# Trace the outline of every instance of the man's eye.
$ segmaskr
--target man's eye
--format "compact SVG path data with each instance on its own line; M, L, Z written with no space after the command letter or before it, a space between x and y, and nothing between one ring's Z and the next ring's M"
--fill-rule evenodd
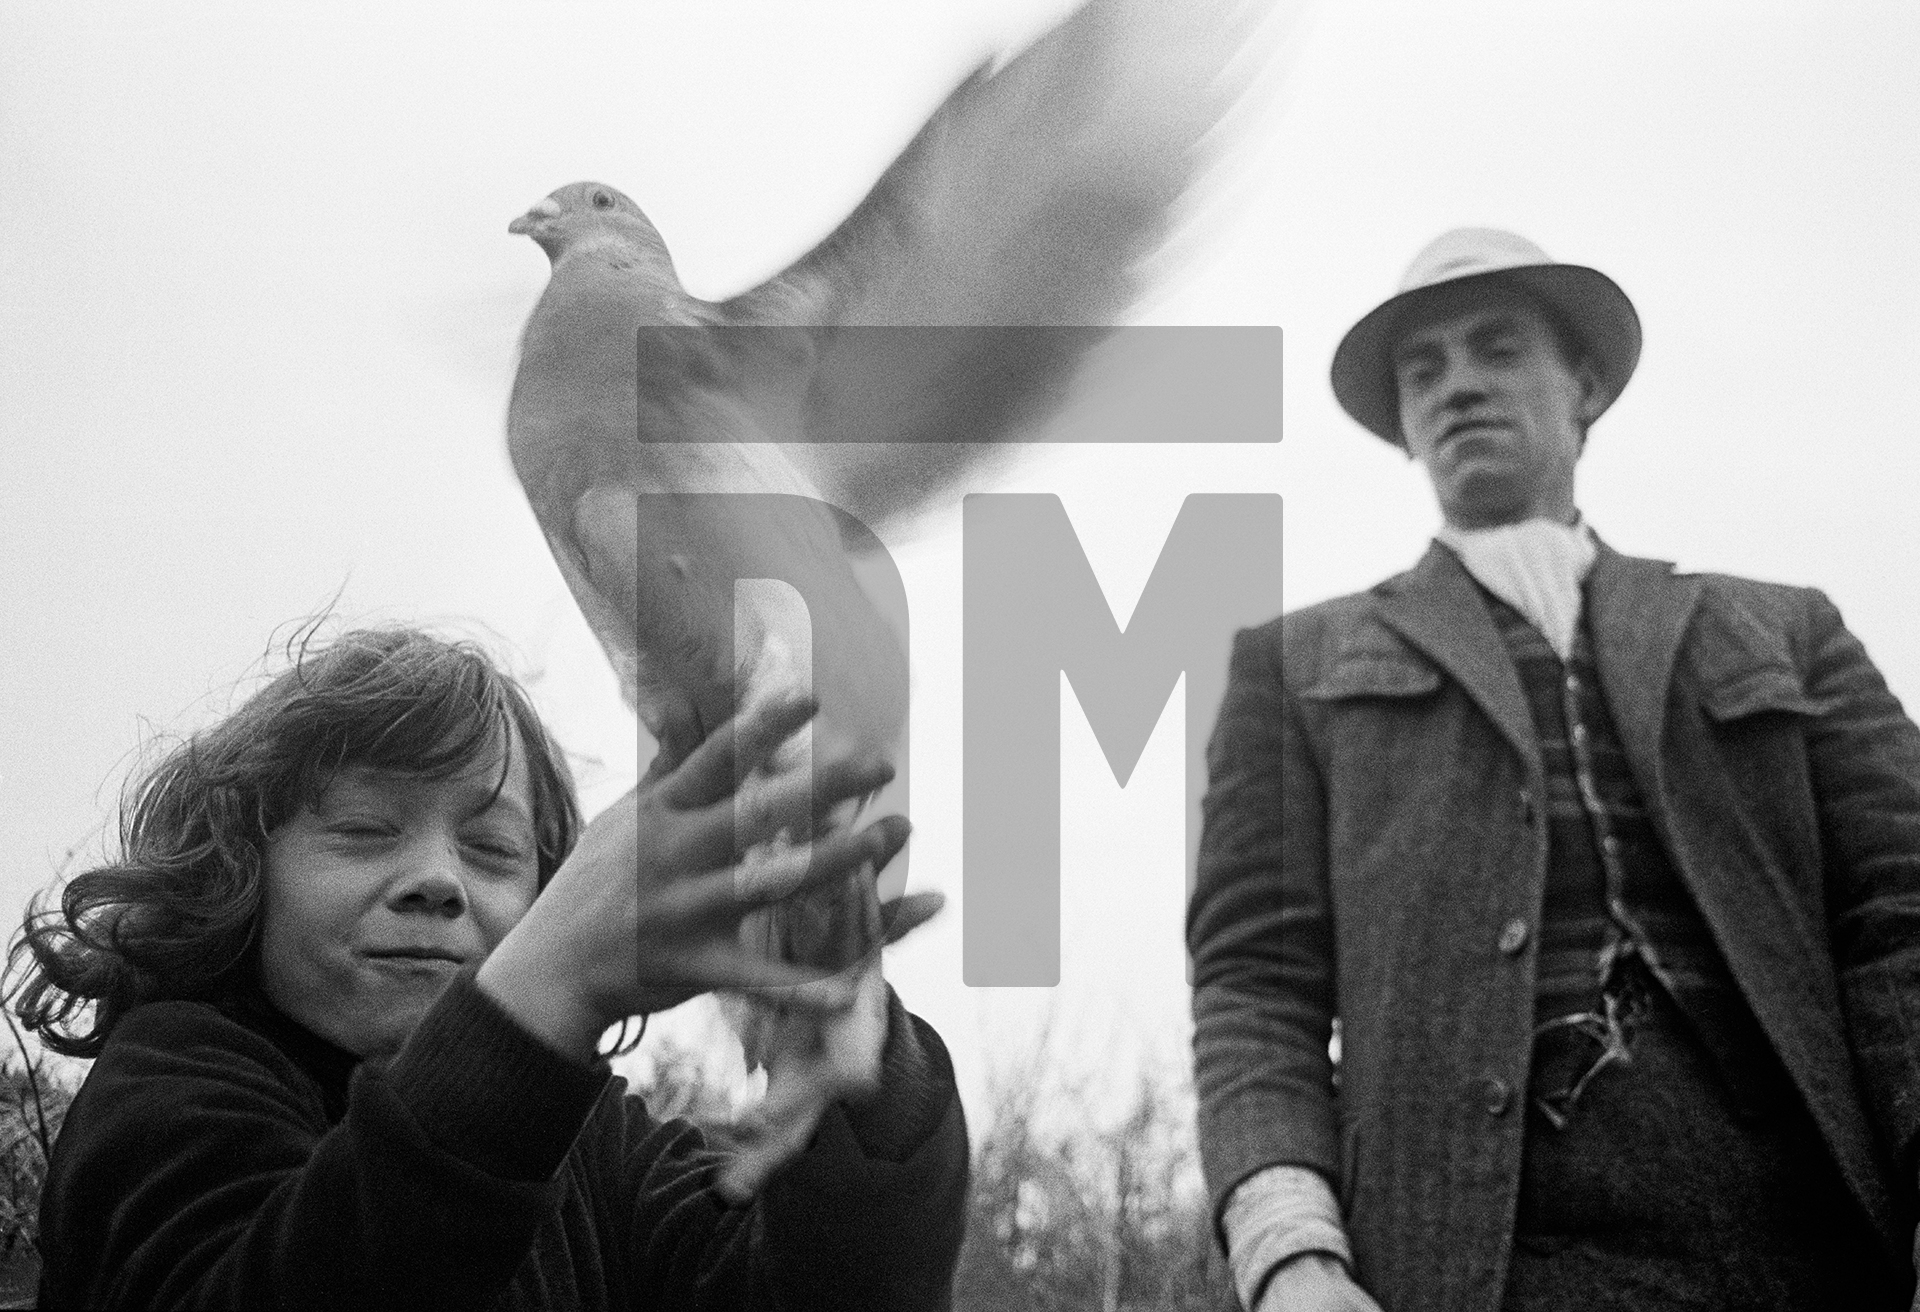
M364 821L348 820L337 822L330 827L331 832L342 837L358 839L376 839L388 837L395 832L391 826L375 821Z

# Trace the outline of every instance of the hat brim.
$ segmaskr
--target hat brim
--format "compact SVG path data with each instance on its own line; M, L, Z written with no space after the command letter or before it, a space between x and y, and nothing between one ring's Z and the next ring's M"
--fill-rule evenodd
M1357 422L1385 440L1404 448L1391 350L1404 320L1444 290L1475 284L1520 286L1542 300L1579 336L1593 357L1602 393L1601 413L1610 406L1627 384L1638 362L1642 339L1638 314L1624 292L1606 275L1586 266L1551 263L1500 268L1433 283L1396 294L1361 319L1343 338L1334 355L1330 377L1338 401Z

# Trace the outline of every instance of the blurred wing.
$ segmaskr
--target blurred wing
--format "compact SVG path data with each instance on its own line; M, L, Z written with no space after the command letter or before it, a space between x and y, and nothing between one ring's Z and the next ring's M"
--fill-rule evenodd
M872 525L911 512L993 451L987 444L1014 438L1059 401L1076 363L1103 330L1126 312L1140 288L1140 264L1168 235L1180 198L1205 164L1207 139L1246 83L1245 54L1266 6L1235 0L1093 0L997 71L982 66L952 93L844 223L788 271L717 308L734 324L806 324L815 327L819 356L803 425L810 445L792 453L825 495ZM979 330L990 325L1034 329L1017 335ZM860 325L918 329L909 333L860 331Z

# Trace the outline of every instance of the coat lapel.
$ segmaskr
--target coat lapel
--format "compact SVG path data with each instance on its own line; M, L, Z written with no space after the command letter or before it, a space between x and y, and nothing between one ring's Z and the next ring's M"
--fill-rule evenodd
M1587 587L1588 623L1601 685L1632 770L1650 806L1659 807L1666 791L1661 760L1665 709L1679 648L1705 583L1698 576L1675 576L1670 562L1626 557L1601 544Z
M1458 683L1511 743L1534 776L1541 770L1538 738L1513 661L1475 584L1452 550L1435 541L1414 570L1397 581L1381 600L1380 619L1427 655Z
M1671 563L1624 556L1602 543L1587 585L1588 625L1603 689L1635 775L1652 802L1663 790L1660 749L1668 691L1680 645L1705 584L1701 578L1674 576ZM1416 567L1381 599L1381 619L1434 661L1462 686L1532 768L1540 766L1537 736L1513 662L1473 581L1452 551L1435 542Z

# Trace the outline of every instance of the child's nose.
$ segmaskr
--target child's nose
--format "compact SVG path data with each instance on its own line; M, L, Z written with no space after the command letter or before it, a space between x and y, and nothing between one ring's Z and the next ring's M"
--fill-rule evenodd
M465 910L467 903L464 884L459 876L458 856L447 844L422 844L420 850L413 854L405 872L395 883L389 897L390 905L399 911L440 915L455 919Z

